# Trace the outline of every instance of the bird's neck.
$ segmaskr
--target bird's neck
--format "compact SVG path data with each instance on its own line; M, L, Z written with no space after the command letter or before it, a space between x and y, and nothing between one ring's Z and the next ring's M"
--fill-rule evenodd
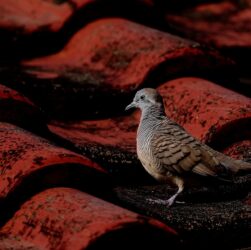
M147 107L142 110L141 118L140 120L139 129L141 132L145 130L148 130L149 127L150 129L158 125L158 123L162 121L165 117L165 113L164 108L163 106L152 105L152 106Z
M147 146L153 134L153 132L165 118L165 114L164 107L162 106L151 106L144 108L142 111L140 122L137 132L137 149L140 148Z
M147 119L147 120L151 120L156 121L156 119L158 120L163 118L164 116L165 118L165 111L163 105L152 105L148 107L147 107L142 110L141 121Z

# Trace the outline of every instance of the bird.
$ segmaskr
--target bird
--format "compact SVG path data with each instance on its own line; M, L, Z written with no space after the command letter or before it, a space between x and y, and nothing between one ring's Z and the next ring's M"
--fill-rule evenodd
M226 176L232 176L242 170L251 170L251 163L233 159L213 149L192 136L181 126L171 119L166 114L162 96L158 93L156 89L150 88L144 88L136 92L131 104L128 105L125 110L138 107L141 111L141 115L137 133L136 143L137 155L145 170L155 179L159 182L173 185L178 188L177 192L164 202L167 206L171 206L175 202L177 197L184 189L189 182L189 177L204 178L215 178L221 180L227 180Z

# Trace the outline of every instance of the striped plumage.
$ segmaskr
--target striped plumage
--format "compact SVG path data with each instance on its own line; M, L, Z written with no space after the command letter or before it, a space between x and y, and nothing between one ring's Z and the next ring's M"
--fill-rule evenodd
M178 192L167 201L167 205L171 205L182 190L189 175L220 177L225 177L226 173L230 172L234 173L241 169L251 169L251 164L235 160L220 153L215 151L197 140L189 134L180 126L165 115L164 107L161 96L153 89L147 88L137 92L133 102L126 108L136 107L140 108L142 112L141 118L137 133L137 155L147 172L160 182L174 184L178 186Z

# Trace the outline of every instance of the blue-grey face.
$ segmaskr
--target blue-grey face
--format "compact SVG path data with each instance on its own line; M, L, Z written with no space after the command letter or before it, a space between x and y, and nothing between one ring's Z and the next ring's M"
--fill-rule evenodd
M132 108L138 108L143 109L153 105L158 105L162 103L162 99L161 97L155 89L149 88L145 88L143 89L138 91L135 96L132 103L130 104L126 107L126 110L128 110Z

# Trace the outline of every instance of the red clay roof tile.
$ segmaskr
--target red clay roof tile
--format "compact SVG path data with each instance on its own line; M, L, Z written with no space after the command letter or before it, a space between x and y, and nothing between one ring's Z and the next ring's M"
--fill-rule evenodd
M26 103L27 104L33 106L35 106L30 100L21 94L16 91L5 86L0 84L0 96L1 100L5 100L5 99L9 100L13 100Z
M68 0L68 2L74 5L74 7L78 9L86 5L96 1L97 0Z
M6 0L1 0L0 8L1 10L1 15L0 28L2 29L17 30L21 33L30 33L44 29L52 31L58 31L62 27L64 23L69 17L72 11L67 3L59 5L56 4L55 1L31 0L19 1L21 0L12 0L4 1Z
M91 246L95 249L128 249L128 247L141 246L150 246L158 248L164 244L170 244L174 243L176 232L162 223L150 218L144 217L132 212L104 201L92 196L74 189L64 188L57 188L47 190L35 196L24 204L21 208L0 231L3 239L5 235L15 237L33 244L42 249L86 249ZM154 238L158 236L158 239Z
M26 241L20 239L19 237L5 236L1 237L0 235L0 249L3 250L41 250L43 249L39 248L33 244Z
M184 192L182 197L178 199L186 202L183 204L178 204L168 208L163 204L158 204L159 199L162 201L167 199L176 191L166 185L162 185L119 187L116 189L118 197L129 206L134 208L143 213L159 218L175 229L178 233L182 240L185 248L192 249L238 249L245 246L250 246L250 197L248 202L244 202L248 199L248 194L250 190L250 175L232 185L219 185L210 188L200 187L188 190Z
M167 18L168 22L175 26L184 33L189 35L192 38L206 44L210 44L216 47L221 48L251 47L250 30L251 32L251 10L247 0L242 3L237 2L239 1L223 1L218 3L214 3L204 4L197 6L193 9L188 9L182 14L173 15L168 13Z
M29 58L38 55L51 53L53 51L60 49L69 37L77 28L80 21L83 26L87 21L85 17L88 13L82 14L82 18L77 18L76 22L75 20L76 12L80 9L83 11L97 1L91 0L23 0L8 0L10 1L0 0L0 7L1 16L0 21L0 31L1 37L0 46L1 56L0 61L7 62L11 62L25 58ZM98 17L93 17L94 19Z
M251 136L250 132L251 122L251 99L208 81L197 78L179 78L162 85L159 90L165 98L165 104L167 113L175 120L184 127L192 134L204 142L219 150L222 150L233 143L242 141L243 140L250 140Z
M226 154L234 158L242 158L247 161L251 162L251 140L241 140L243 141L236 142L232 144L223 150L224 154ZM238 128L237 129L238 131Z
M232 63L219 55L216 51L203 48L197 43L134 23L123 19L115 18L109 19L101 19L91 23L76 33L62 51L56 54L23 62L23 70L27 72L29 77L22 81L22 87L18 86L27 96L34 100L39 101L40 105L55 116L63 116L72 115L81 108L81 114L74 115L85 116L97 114L102 115L121 113L128 97L134 90L148 84L155 86L166 80L178 75L190 74L201 75L206 74L216 78L217 72L221 74L232 67Z
M82 156L76 154L63 148L58 147L55 145L44 139L13 125L6 123L0 123L0 136L1 140L0 147L0 158L1 162L0 171L0 197L1 201L12 192L16 191L21 184L30 177L30 178L34 177L33 188L36 189L36 184L39 185L37 182L53 183L59 183L70 177L68 172L70 168L72 172L76 171L83 170L82 177L90 178L90 169L93 169L104 172L97 164ZM38 172L43 169L53 169L53 166L58 168L58 176L55 171L50 178L48 171L45 176L40 172L38 181L35 177L34 173ZM86 170L86 176L83 174ZM76 180L77 172L75 178Z
M175 30L187 37L195 40L201 43L215 47L222 50L227 55L235 59L238 63L239 69L242 74L246 74L250 72L249 63L251 47L251 6L249 0L245 0L241 1L220 1L216 3L201 4L191 9L188 9L181 13L171 13L166 15L166 19L169 27L170 25L174 31Z
M0 122L8 122L38 133L43 133L48 131L46 124L45 114L27 98L18 92L3 85L0 85Z
M136 156L136 131L138 123L138 114L133 114L129 116L99 120L79 121L69 123L61 121L55 121L48 125L52 132L72 142L83 154L99 163L120 181L125 181L128 183L147 183L152 180L143 169Z

